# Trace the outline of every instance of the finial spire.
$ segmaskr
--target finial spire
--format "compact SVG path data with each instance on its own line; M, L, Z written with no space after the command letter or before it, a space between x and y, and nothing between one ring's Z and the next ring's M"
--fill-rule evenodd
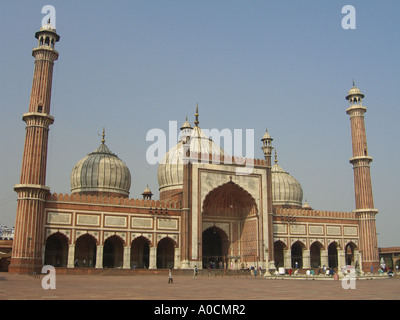
M195 121L194 122L195 126L198 126L199 123L198 118L199 114L198 113L198 102L196 106Z
M278 161L277 158L277 154L276 149L275 147L275 163L279 162Z
M103 128L102 141L101 139L102 144L105 144L105 129L103 126Z
M353 87L355 87L355 83L354 78L352 82L353 82Z

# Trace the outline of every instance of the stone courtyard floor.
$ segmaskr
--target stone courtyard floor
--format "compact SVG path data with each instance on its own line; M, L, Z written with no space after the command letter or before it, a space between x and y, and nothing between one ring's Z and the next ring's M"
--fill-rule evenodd
M56 289L42 289L43 274L40 279L27 275L18 275L6 273L0 273L0 300L155 300L356 300L400 300L400 277L382 279L360 280L355 281L355 288L343 289L341 280L322 280L270 279L247 277L209 277L204 275L195 280L190 275L174 275L174 284L168 284L168 275L56 275Z

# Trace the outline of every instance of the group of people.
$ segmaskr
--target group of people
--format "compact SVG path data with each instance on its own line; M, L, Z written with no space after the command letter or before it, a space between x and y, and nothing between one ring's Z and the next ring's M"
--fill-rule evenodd
M91 268L92 266L92 261L90 258L87 265L87 262L85 258L81 260L81 264L80 265L78 259L75 259L74 262L74 266L77 267L83 267L83 268L87 267Z
M172 269L170 268L168 272L168 284L173 284L173 280ZM198 275L198 269L196 265L194 268L193 275L193 279L197 279Z
M261 267L257 268L253 266L246 268L245 270L243 267L242 271L246 271L246 270L252 275L255 277L257 277L257 275L262 276L262 269ZM194 280L198 278L198 275L199 273L197 265L195 265L193 271L193 278ZM172 269L169 269L168 274L168 283L171 284L173 283ZM208 267L208 276L212 276L211 275L212 264L210 263Z

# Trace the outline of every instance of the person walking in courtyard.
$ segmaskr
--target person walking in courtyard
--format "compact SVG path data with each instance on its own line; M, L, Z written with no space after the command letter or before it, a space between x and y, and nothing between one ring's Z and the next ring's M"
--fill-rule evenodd
M194 270L193 279L197 279L198 271L197 267L195 264Z
M172 270L170 268L169 270L169 274L168 272L169 279L168 280L168 284L173 284Z

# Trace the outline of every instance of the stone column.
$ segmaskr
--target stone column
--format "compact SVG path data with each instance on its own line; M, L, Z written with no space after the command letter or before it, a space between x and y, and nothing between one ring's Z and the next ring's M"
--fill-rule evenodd
M131 268L130 264L131 256L130 257L131 251L131 246L126 246L124 247L123 258L123 269L129 269Z
M284 254L284 268L286 269L290 269L292 268L291 261L291 250L289 249L285 250L283 250Z
M149 258L149 269L157 269L157 247L150 247Z
M325 265L327 268L329 265L328 250L321 250L321 267L323 267Z
M99 244L98 246L97 244L96 257L96 264L95 268L103 268L103 248L104 246Z
M70 268L74 268L74 264L75 248L75 244L69 244L68 249L68 258L67 267Z
M303 268L305 269L309 269L310 267L310 250L305 250L307 249L303 250Z
M338 248L337 252L338 258L338 272L342 271L341 270L345 265L345 251L341 249Z
M180 249L179 247L175 247L174 250L174 269L179 269L180 267Z
M362 269L362 261L361 256L359 250L355 249L357 250L354 250L354 265L356 266L357 262L358 264L358 268L356 268L356 272L359 272L359 274L363 275L364 273Z

